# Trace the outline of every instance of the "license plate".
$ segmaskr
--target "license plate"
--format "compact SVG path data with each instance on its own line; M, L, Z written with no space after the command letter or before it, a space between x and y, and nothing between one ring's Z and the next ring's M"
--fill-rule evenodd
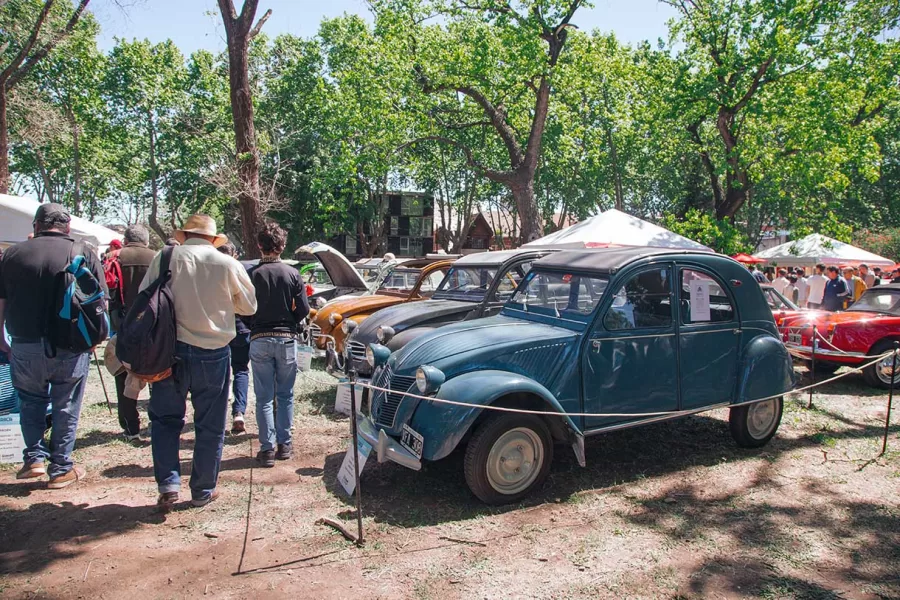
M401 445L411 452L417 459L421 459L424 445L424 440L423 436L409 427L408 425L404 424L401 434Z
M789 343L800 345L802 345L802 335L800 334L799 334L792 333L788 334L788 339Z

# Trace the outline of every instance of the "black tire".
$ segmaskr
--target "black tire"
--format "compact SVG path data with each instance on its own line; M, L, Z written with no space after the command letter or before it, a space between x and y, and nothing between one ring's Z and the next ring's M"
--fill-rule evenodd
M498 413L490 416L480 424L467 445L464 470L467 483L474 494L486 504L497 505L513 503L526 496L542 484L548 475L553 456L553 442L548 426L542 419L536 416L507 413ZM532 469L517 482L513 480L505 491L497 480L501 474L499 465L508 462L515 466L515 474L526 464ZM513 455L508 459L503 451L504 446ZM498 459L493 469L488 464ZM540 459L540 465L533 466ZM499 440L501 445L494 448Z
M884 365L880 362L869 366L863 370L863 375L865 380L870 386L882 389L890 389L890 375L883 372L880 377L878 369L890 368L889 364ZM892 350L895 343L891 340L882 340L874 345L869 353L873 358ZM893 378L896 385L900 383L900 378L895 374ZM892 361L891 356L885 360ZM898 365L900 365L900 357L898 357ZM866 359L867 363L873 359Z
M764 446L776 433L782 417L783 409L783 398L778 398L768 401L736 407L730 410L729 422L731 434L738 446L745 448L758 448Z

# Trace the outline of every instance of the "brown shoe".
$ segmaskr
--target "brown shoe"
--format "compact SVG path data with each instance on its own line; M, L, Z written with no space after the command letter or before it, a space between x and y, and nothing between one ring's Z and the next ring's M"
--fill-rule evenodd
M275 456L276 460L290 460L292 457L292 443L288 443L284 444L278 444L277 449Z
M174 508L179 499L179 492L168 492L166 493L160 493L157 502L157 511L164 514L171 512Z
M22 467L17 473L15 478L18 480L36 478L46 476L46 469L42 461L38 462L24 463Z
M219 498L219 491L216 489L211 492L211 494L204 498L198 499L192 499L191 504L193 507L198 508L205 506L213 502Z
M81 469L77 467L73 467L71 470L61 475L51 477L48 485L48 489L62 489L84 478L85 472Z

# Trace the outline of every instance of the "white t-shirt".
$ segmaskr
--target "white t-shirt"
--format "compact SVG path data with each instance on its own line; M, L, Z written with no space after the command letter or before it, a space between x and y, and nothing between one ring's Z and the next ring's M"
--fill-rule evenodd
M809 276L808 281L809 286L808 303L821 304L823 300L825 288L828 281L827 277L820 274Z
M785 277L780 277L773 280L772 285L778 292L784 294L785 288L789 285L790 281Z
M806 307L806 304L808 300L809 292L809 284L807 278L803 277L804 278L798 278L796 285L798 292L798 306L802 308Z

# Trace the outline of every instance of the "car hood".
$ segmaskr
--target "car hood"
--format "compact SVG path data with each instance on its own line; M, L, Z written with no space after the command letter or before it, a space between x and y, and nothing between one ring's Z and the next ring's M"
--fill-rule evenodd
M410 342L392 356L391 361L394 373L406 375L412 373L423 364L433 365L443 370L448 377L472 368L484 369L498 368L521 372L542 380L540 371L547 371L563 362L578 334L566 329L504 316L496 316L483 319L452 324L441 327Z
M851 310L844 312L808 311L803 312L793 317L789 317L785 319L785 325L789 324L793 326L806 325L833 325L888 320L900 320L898 317L886 314L860 311L856 312Z
M375 341L375 334L378 326L389 326L399 333L423 322L461 313L468 313L477 307L479 303L451 300L431 300L406 303L379 310L377 322L370 320L363 322L357 330L354 339L366 343Z
M333 314L339 314L345 319L360 313L369 313L407 301L406 298L377 294L374 295L354 297L330 302L317 311L315 318L315 323L324 329L328 324L329 317Z
M335 286L341 288L349 288L363 290L367 290L368 286L359 272L341 253L329 245L319 242L313 242L303 246L297 250L297 254L312 256L322 264Z

